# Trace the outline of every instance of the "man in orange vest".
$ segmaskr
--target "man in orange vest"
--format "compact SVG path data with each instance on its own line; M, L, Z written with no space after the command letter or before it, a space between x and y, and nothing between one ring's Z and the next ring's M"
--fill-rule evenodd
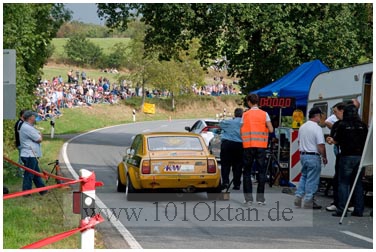
M259 98L257 94L250 94L245 98L250 109L244 113L242 118L241 135L243 144L245 163L243 173L243 189L246 205L251 205L253 201L252 190L251 172L254 160L258 163L259 175L256 198L259 205L265 205L265 199L264 195L266 175L266 166L265 162L266 156L266 151L268 144L268 135L274 131L270 118L268 113L258 108Z

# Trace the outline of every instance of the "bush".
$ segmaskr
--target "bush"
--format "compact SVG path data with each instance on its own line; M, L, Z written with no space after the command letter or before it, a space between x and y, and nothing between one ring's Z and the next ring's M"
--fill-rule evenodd
M95 66L97 61L102 58L102 49L98 46L97 46L85 37L81 35L77 35L69 39L64 48L66 54L70 62L79 66Z

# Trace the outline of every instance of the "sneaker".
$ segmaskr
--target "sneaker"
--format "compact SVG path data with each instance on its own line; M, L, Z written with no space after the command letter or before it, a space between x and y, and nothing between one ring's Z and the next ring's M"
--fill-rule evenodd
M323 206L316 204L314 201L313 204L312 209L321 209L322 207Z
M240 186L235 186L234 185L233 190L240 190Z
M327 207L326 208L327 211L336 211L337 209L337 207L333 204Z
M302 200L302 198L298 197L296 197L294 201L294 205L297 207L301 208Z
M266 205L266 201L258 201L258 205Z
M316 203L311 201L312 202L308 202L304 203L303 207L306 209L320 209L323 207L321 206Z
M348 207L347 211L349 212L353 212L354 211L354 207L352 206L353 207Z
M251 206L252 205L252 201L246 201L246 200L242 203L247 206Z

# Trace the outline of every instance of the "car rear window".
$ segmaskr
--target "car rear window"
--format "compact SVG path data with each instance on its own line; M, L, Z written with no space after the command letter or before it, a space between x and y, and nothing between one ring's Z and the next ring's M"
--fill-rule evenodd
M219 126L219 121L205 121L206 125L209 126Z
M191 150L202 151L203 149L201 142L198 137L175 136L174 136L162 136L158 137L150 137L147 139L148 149L150 151L177 150Z

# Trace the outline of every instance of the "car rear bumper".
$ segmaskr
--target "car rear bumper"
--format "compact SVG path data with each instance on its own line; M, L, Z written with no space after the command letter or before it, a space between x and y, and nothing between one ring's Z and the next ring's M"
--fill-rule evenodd
M180 189L189 188L204 189L215 188L219 186L220 182L220 175L141 175L141 185L142 189Z

